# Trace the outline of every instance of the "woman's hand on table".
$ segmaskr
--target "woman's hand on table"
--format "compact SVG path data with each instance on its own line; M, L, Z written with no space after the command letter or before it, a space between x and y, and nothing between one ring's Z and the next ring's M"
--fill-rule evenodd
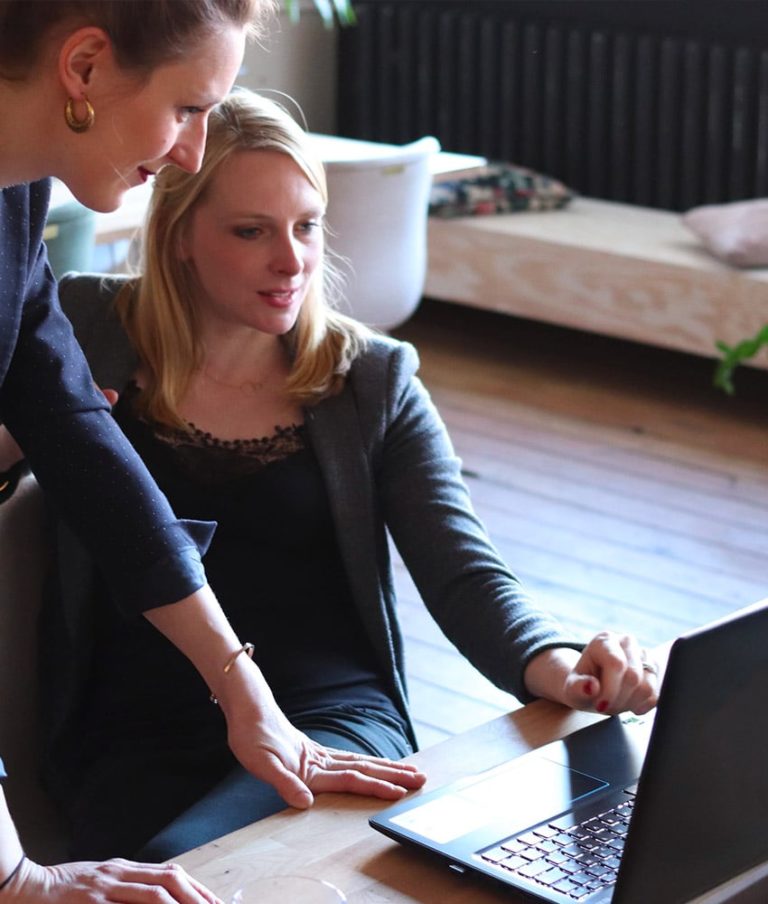
M101 862L80 862L44 867L26 858L11 881L3 888L0 898L10 904L39 904L44 901L54 904L150 904L222 904L221 900L177 865L146 864L117 859Z
M525 684L530 693L562 703L574 709L591 710L612 715L627 711L640 714L650 711L657 703L660 680L658 667L632 636L600 631L587 645L581 653L565 648L556 648L544 651L532 659L525 670Z
M289 805L301 809L311 806L316 793L337 792L371 796L386 800L399 800L409 791L421 788L427 777L411 764L324 747L294 727L276 704L259 671L244 657L240 657L245 677L256 684L255 693L251 699L258 701L253 708L248 702L247 693L238 697L228 694L229 702L219 699L227 719L229 746L244 768L273 787Z

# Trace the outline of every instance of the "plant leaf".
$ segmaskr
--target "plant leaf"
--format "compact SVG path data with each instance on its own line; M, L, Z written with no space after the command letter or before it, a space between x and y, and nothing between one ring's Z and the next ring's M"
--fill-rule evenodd
M331 27L334 23L334 18L333 9L330 4L330 0L314 0L314 3L326 27Z
M324 24L328 28L333 27L337 20L344 25L351 25L357 21L350 0L313 0L314 5ZM284 7L291 21L295 23L299 21L301 0L283 0Z
M290 20L294 23L298 22L300 17L300 0L283 0L285 8L288 13Z
M730 395L734 395L733 373L740 364L756 355L762 347L768 346L768 324L766 324L753 336L738 343L734 346L730 346L719 340L715 343L722 356L722 360L718 364L713 379L714 385Z
M347 25L351 25L356 23L356 19L353 7L352 6L350 0L333 0L335 10L340 22Z

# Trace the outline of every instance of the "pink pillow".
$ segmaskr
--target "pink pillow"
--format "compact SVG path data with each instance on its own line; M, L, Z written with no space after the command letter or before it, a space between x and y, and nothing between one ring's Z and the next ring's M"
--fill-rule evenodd
M768 198L715 205L707 205L694 208L683 215L682 221L701 241L707 250L717 258L735 267L768 267Z

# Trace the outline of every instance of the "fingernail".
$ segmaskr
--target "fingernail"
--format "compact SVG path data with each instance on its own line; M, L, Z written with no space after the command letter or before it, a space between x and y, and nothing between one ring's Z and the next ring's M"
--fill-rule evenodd
M584 693L589 696L592 696L594 692L594 686L592 681L586 681L584 685Z
M605 711L608 707L608 701L604 700L600 700L596 706L597 711L601 713Z

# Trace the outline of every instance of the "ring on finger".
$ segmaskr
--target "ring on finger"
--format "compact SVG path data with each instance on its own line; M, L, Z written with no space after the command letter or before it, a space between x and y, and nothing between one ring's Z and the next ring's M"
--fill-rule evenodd
M654 675L658 675L659 671L657 664L650 659L647 652L644 648L641 652L641 666L644 671Z

